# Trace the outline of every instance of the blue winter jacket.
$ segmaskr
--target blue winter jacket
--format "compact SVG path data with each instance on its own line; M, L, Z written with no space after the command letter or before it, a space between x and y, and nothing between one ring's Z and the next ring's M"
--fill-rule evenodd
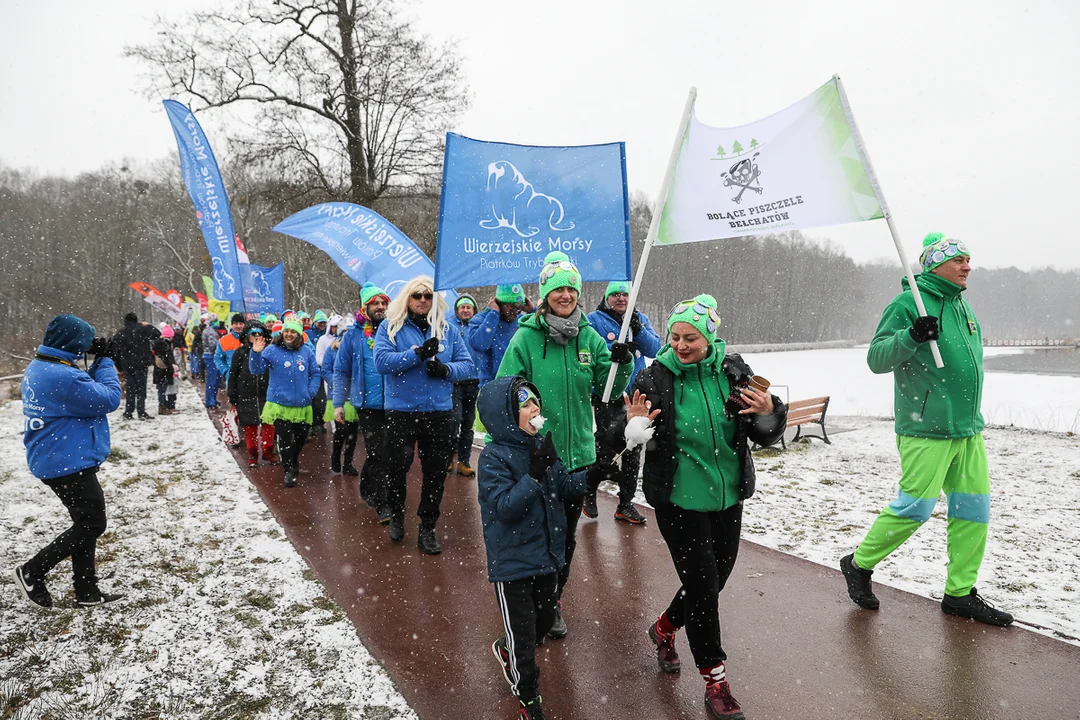
M321 379L314 352L306 343L297 350L290 350L271 342L260 352L250 352L249 371L253 374L261 374L269 368L270 372L267 401L288 407L302 407L310 405L320 386Z
M519 386L527 385L539 396L535 387L517 375L494 379L481 390L478 400L480 418L492 439L481 451L478 468L478 493L490 582L504 582L558 572L564 566L567 525L564 506L565 499L582 497L587 490L584 470L570 474L561 461L557 461L539 481L529 475L530 443L540 442L540 435L530 436L517 425L517 404L513 396Z
M384 408L384 399L385 377L375 368L374 349L365 337L362 323L358 323L348 329L342 338L334 362L332 403L335 408L342 408L347 400L357 409L370 409L379 410Z
M374 359L376 370L386 376L384 408L389 411L419 412L452 411L453 383L474 377L475 368L460 335L447 330L436 357L450 368L450 378L431 378L426 371L427 359L421 360L413 350L431 336L431 329L424 331L407 318L392 343L388 336L389 322L382 322L376 334L374 346Z
M108 358L100 358L86 371L73 365L81 355L41 344L36 352L59 363L35 358L26 369L22 384L23 412L25 416L24 441L29 469L34 476L43 480L53 479L98 466L107 458L111 450L110 433L107 414L119 408L121 401L121 387L113 361ZM78 320L85 328L85 348L94 337L94 329L84 321Z
M517 330L519 316L510 322L502 321L499 312L488 308L474 317L470 324L474 329L468 338L469 344L477 359L477 368L481 387L492 380L497 374L501 362L511 339Z
M646 314L638 312L643 331L637 336L632 336L628 333L627 342L632 342L637 346L634 355L634 369L627 387L631 386L637 374L646 367L645 358L655 358L664 343L659 335L654 331ZM587 318L590 324L601 336L607 342L609 349L618 338L622 325L606 313L599 309L588 314Z
M334 364L336 357L337 351L332 345L324 352L323 361L320 367L320 372L321 378L326 384L328 397L332 398Z
M474 366L473 372L465 379L472 380L478 380L478 375L477 365L478 363L478 354L471 346L469 339L478 327L475 316L469 323L465 324L459 319L455 316L448 319L450 331L456 333L460 336Z

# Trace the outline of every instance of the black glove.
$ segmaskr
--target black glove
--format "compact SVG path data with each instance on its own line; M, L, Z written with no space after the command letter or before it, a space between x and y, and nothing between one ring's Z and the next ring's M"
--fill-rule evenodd
M642 325L639 312L634 311L628 327L636 339L642 331Z
M548 432L543 438L537 437L533 438L530 453L530 476L539 482L545 479L547 470L551 468L558 459L552 438L552 433Z
M92 341L87 353L96 356L94 358L111 357L112 351L111 343L108 339L100 337L95 337Z
M614 342L610 349L610 355L612 363L621 364L625 364L633 362L633 355L628 345L625 343Z
M443 363L438 358L434 358L427 361L426 366L426 372L430 377L442 379L449 378L451 373L449 366Z
M913 340L919 343L923 343L932 340L937 340L939 336L938 318L934 316L920 316L915 322L911 328L909 328L909 333Z
M421 360L434 357L439 351L439 341L436 337L431 337L422 344L414 349L415 352Z

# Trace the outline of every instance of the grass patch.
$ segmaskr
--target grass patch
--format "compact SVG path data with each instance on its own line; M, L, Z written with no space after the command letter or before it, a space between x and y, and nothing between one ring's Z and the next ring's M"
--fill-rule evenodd
M146 448L147 451L155 451L160 449L160 448L159 444L155 443L150 443Z
M245 594L243 599L247 604L263 610L269 611L276 607L276 601L272 595L253 590Z
M118 462L131 459L131 455L121 448L119 447L113 447L107 459L113 462Z

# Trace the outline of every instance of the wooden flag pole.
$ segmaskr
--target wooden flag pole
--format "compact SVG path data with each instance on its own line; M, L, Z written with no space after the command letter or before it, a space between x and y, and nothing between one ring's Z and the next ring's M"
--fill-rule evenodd
M631 288L627 305L617 342L623 343L626 339L649 256L657 235L662 214L670 189L675 167L697 95L697 87L691 87L687 98L668 162L664 177L654 208L648 233ZM612 363L609 372L602 398L605 403L609 402L617 369L616 363Z
M927 312L903 245L901 241L892 216L885 199L846 96L846 93L839 75L834 75L842 106L854 140L856 148L890 231L909 284L909 289L913 296L920 316L926 316ZM944 364L936 340L930 340L930 348L937 368L943 368Z

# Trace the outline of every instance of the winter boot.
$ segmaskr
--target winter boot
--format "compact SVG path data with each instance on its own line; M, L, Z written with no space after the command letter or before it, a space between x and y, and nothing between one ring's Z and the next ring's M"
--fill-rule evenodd
M512 671L510 654L504 638L499 638L491 644L491 651L498 661L505 679L513 692L514 687L514 682L512 678Z
M341 473L342 469L341 460L339 455L335 454L331 459L331 471L336 474Z
M393 515L389 521L389 536L391 541L397 543L402 541L405 533L404 524L404 517Z
M433 555L441 554L441 548L437 540L435 527L434 523L421 522L418 535L418 548L426 554Z
M458 462L456 465L456 470L457 474L466 477L472 477L475 475L475 471L468 462Z
M530 701L519 700L521 706L519 717L520 720L547 720L542 709L542 698L538 696Z
M681 662L675 647L675 633L666 634L659 630L659 620L649 626L648 635L657 648L657 662L661 671L667 673L679 673L681 669Z
M281 459L278 455L271 451L272 452L264 454L264 459L268 464L273 465L277 465L281 464Z
M582 513L589 518L594 518L598 517L597 500L595 492L590 494L586 495L583 501Z
M646 519L636 508L632 503L620 504L614 514L614 518L634 525L646 524Z
M248 454L248 467L253 468L257 467L259 463L259 457L257 452L254 453L250 452Z
M393 514L389 506L384 505L378 508L377 512L379 525L385 525L391 523Z
M87 608L106 604L114 602L123 598L124 595L104 592L95 587L92 591L84 595L78 595L75 600L76 607L83 608Z
M349 463L345 463L342 467L342 473L347 476L357 477L361 474L354 466L350 461Z
M724 664L721 663L712 668L700 668L699 671L706 680L705 705L708 715L716 720L746 720L741 707L732 695L726 676Z
M14 573L17 585L24 596L39 607L49 609L53 607L53 600L45 585L44 579L33 578L25 574L22 566L18 566L14 569Z
M562 614L561 599L556 606L555 619L554 623L548 633L549 636L555 639L560 639L565 637L568 633L568 629Z
M995 608L980 597L974 587L969 595L965 597L959 597L945 594L941 603L941 610L947 614L971 619L991 625L1004 627L1010 625L1014 620L1013 615Z
M872 590L871 578L873 571L860 569L854 564L853 553L841 558L840 567L846 580L849 596L856 604L865 609L878 609L880 604Z
M294 487L296 483L297 473L295 470L286 470L284 474L284 487L289 488Z

